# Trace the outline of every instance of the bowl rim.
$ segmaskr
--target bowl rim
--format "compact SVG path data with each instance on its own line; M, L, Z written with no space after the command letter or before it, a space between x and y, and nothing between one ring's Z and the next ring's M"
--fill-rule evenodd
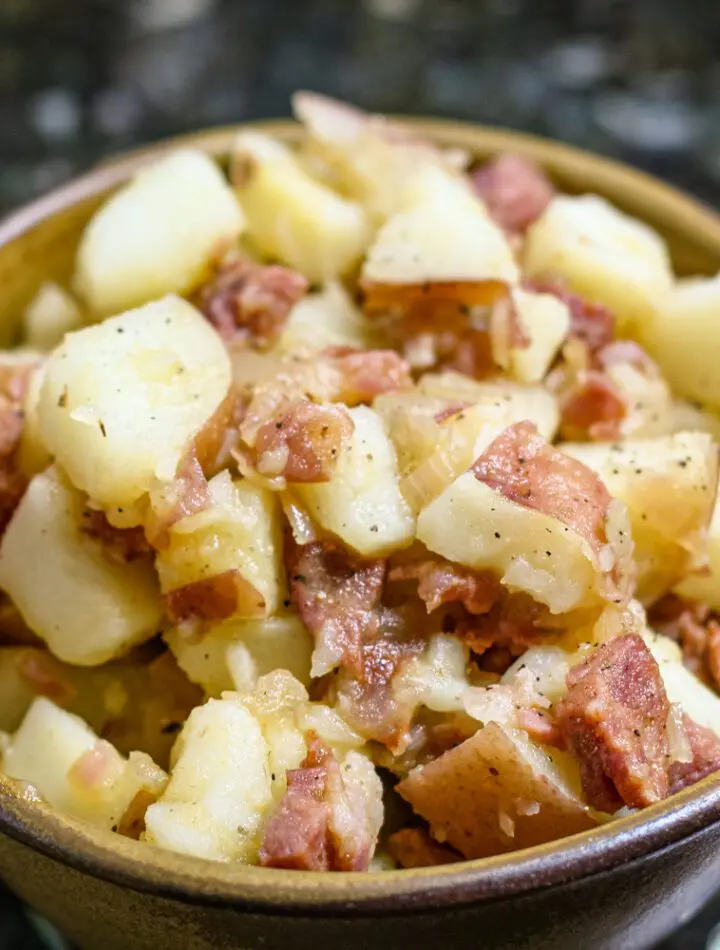
M0 775L0 832L71 868L124 887L197 904L219 905L269 914L307 913L340 916L407 913L502 898L601 873L675 844L720 820L720 773L716 773L666 800L589 831L516 852L439 867L351 874L303 872L218 863L145 846L59 814ZM720 217L710 208L645 173L605 157L531 135L452 120L400 116L398 122L439 142L484 155L513 150L533 156L553 174L589 185L604 195L637 195L669 229L715 249L720 262ZM162 154L186 145L201 147L217 158L225 156L234 135L247 128L267 131L290 143L298 139L299 126L286 119L241 123L159 141L106 162L0 219L0 248L64 209L95 198L114 188Z

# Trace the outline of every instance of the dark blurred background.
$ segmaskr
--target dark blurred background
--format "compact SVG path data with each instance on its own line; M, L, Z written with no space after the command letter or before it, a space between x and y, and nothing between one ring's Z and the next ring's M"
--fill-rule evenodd
M720 207L720 0L0 0L0 213L52 187L109 154L188 130L250 118L288 115L291 90L303 86L343 97L372 110L439 114L535 132L628 160ZM5 950L61 950L63 943L44 923L23 912L0 886L0 949ZM663 950L720 950L720 900L664 946Z

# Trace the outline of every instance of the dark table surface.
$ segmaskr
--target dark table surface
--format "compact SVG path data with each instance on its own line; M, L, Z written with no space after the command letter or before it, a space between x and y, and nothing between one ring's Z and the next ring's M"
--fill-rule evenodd
M288 115L290 91L301 86L331 93L375 110L444 115L541 133L630 161L720 207L720 0L357 0L0 0L0 211L4 211L58 184L107 154L187 130L249 118ZM64 944L44 923L27 914L0 886L0 948L10 950L59 950ZM663 950L720 950L720 900L663 946Z

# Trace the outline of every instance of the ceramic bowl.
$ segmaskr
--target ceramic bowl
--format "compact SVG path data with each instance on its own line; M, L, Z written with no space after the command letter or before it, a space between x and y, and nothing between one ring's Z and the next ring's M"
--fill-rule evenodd
M318 950L419 947L423 950L452 950L480 945L486 950L638 950L649 947L691 916L715 891L720 874L720 777L710 777L667 801L598 829L518 853L437 868L358 875L283 871L210 863L158 850L67 820L0 778L0 875L18 895L66 933L83 950ZM666 236L678 273L714 273L720 270L720 217L648 176L600 157L522 135L437 120L411 120L409 125L441 144L468 149L478 160L508 149L538 159L565 192L597 191L626 211L647 221ZM229 127L159 144L105 165L11 215L0 227L0 343L13 340L19 313L43 278L67 279L80 230L100 201L136 170L181 143L199 146L222 160L237 129ZM261 124L288 142L299 135L294 123Z

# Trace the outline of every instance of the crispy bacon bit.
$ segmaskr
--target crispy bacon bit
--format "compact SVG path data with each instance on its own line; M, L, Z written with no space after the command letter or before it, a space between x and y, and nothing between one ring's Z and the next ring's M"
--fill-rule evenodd
M490 571L478 572L439 558L431 558L426 560L405 563L392 568L388 577L389 581L418 580L418 595L424 602L429 613L448 603L461 603L470 614L485 614L490 610L498 598L502 589L495 575Z
M611 498L601 479L586 466L553 448L538 433L534 424L526 421L517 423L504 430L475 462L471 469L477 479L500 493L508 499L529 508L537 510L557 519L585 538L597 552L605 542L605 521Z
M341 448L353 432L353 423L347 412L341 407L316 405L307 399L293 405L280 416L265 423L258 429L255 439L256 468L264 474L281 475L291 482L307 483L328 481L332 477ZM272 470L262 461L278 459L276 470Z
M395 687L397 675L409 660L421 654L425 646L424 640L398 636L391 632L385 631L374 640L361 646L360 670L346 670L342 672L336 684L338 691L338 704L346 720L357 731L367 739L381 742L397 756L406 750L410 740L410 729L416 705L412 696L398 694Z
M532 739L543 744L561 748L565 745L556 718L549 712L545 710L526 708L521 708L516 712L518 725L525 730Z
M697 723L685 714L683 718L683 723L690 745L693 760L687 763L675 762L669 768L670 793L672 794L695 783L713 772L720 770L720 740L716 734L708 728Z
M600 372L589 370L560 397L560 407L563 435L569 439L589 438L596 441L612 441L619 438L621 425L628 413L628 403L607 375Z
M145 534L150 544L157 549L165 547L168 542L168 531L173 524L210 506L211 502L207 479L195 454L191 452L187 454L180 464L175 479L158 491L152 493L151 504L146 523Z
M364 294L363 309L367 316L375 316L392 311L400 312L404 317L414 319L423 318L433 324L433 317L440 310L446 309L461 315L467 315L467 308L474 306L489 306L499 297L506 295L508 289L504 283L496 280L481 281L454 281L428 282L416 284L383 284L367 281L360 283Z
M447 351L448 355L438 360L438 368L455 371L474 379L481 380L497 374L497 365L494 358L490 336L487 331L470 329L447 341L448 334L441 334L440 338L443 345L438 348L441 356L443 352Z
M585 344L592 355L613 341L615 327L615 318L611 311L602 304L587 300L569 290L561 284L543 280L531 280L524 283L526 288L537 293L546 293L554 295L568 305L571 318L570 337L579 340Z
M175 623L192 619L221 620L229 618L238 612L239 605L243 604L243 615L248 616L263 616L266 605L261 594L236 570L232 569L212 577L197 581L171 591L166 594L164 599L168 618Z
M534 162L519 155L505 153L492 160L473 173L472 180L474 189L483 200L494 220L504 229L511 232L523 232L543 213L555 194L555 189L541 168Z
M648 615L649 625L659 633L670 637L680 644L683 652L683 661L686 667L701 680L716 689L720 689L720 621L711 611L707 604L686 600L674 594L668 594L650 608Z
M392 858L403 868L408 868L439 866L463 860L462 855L449 846L441 844L433 839L427 830L421 827L401 829L388 837L387 844L388 850Z
M212 279L198 290L193 301L227 342L249 340L261 347L270 346L279 335L294 304L304 296L308 289L308 281L298 272L275 265L263 265L241 258L236 258L221 265Z
M382 593L386 569L384 559L362 560L327 542L317 542L300 547L289 538L286 550L286 563L292 602L315 639L316 648L339 664L346 664L357 671L362 669L362 644L376 634L379 624L378 607Z
M394 350L372 350L342 355L333 359L333 365L342 375L342 391L339 396L340 400L349 404L353 404L372 401L375 397L383 393L410 387L412 383L409 364Z
M142 527L136 527L125 529L116 528L109 523L104 512L97 510L86 508L83 513L82 531L101 542L109 556L122 563L127 563L147 555L151 553L152 549L144 534Z
M556 713L559 727L567 746L579 760L584 793L589 803L600 810L613 812L623 804L632 807L642 807L663 799L668 793L668 767L669 745L666 728L670 706L657 663L640 636L630 634L618 637L599 647L583 662L572 668L567 677L568 693L558 706Z
M452 632L467 644L474 654L483 655L482 668L489 671L502 673L510 663L530 646L541 640L546 631L548 615L547 608L533 600L530 596L522 592L510 593L503 589L489 612L481 616L473 616L459 622Z
M366 818L355 809L346 789L338 763L330 749L313 733L307 735L307 755L299 768L287 772L287 790L280 805L268 822L259 855L260 865L267 867L322 871L362 871L368 869L375 843L370 836Z
M14 661L17 670L36 695L45 696L61 707L66 707L75 699L77 692L74 686L68 679L59 662L46 651L32 648L19 650Z

